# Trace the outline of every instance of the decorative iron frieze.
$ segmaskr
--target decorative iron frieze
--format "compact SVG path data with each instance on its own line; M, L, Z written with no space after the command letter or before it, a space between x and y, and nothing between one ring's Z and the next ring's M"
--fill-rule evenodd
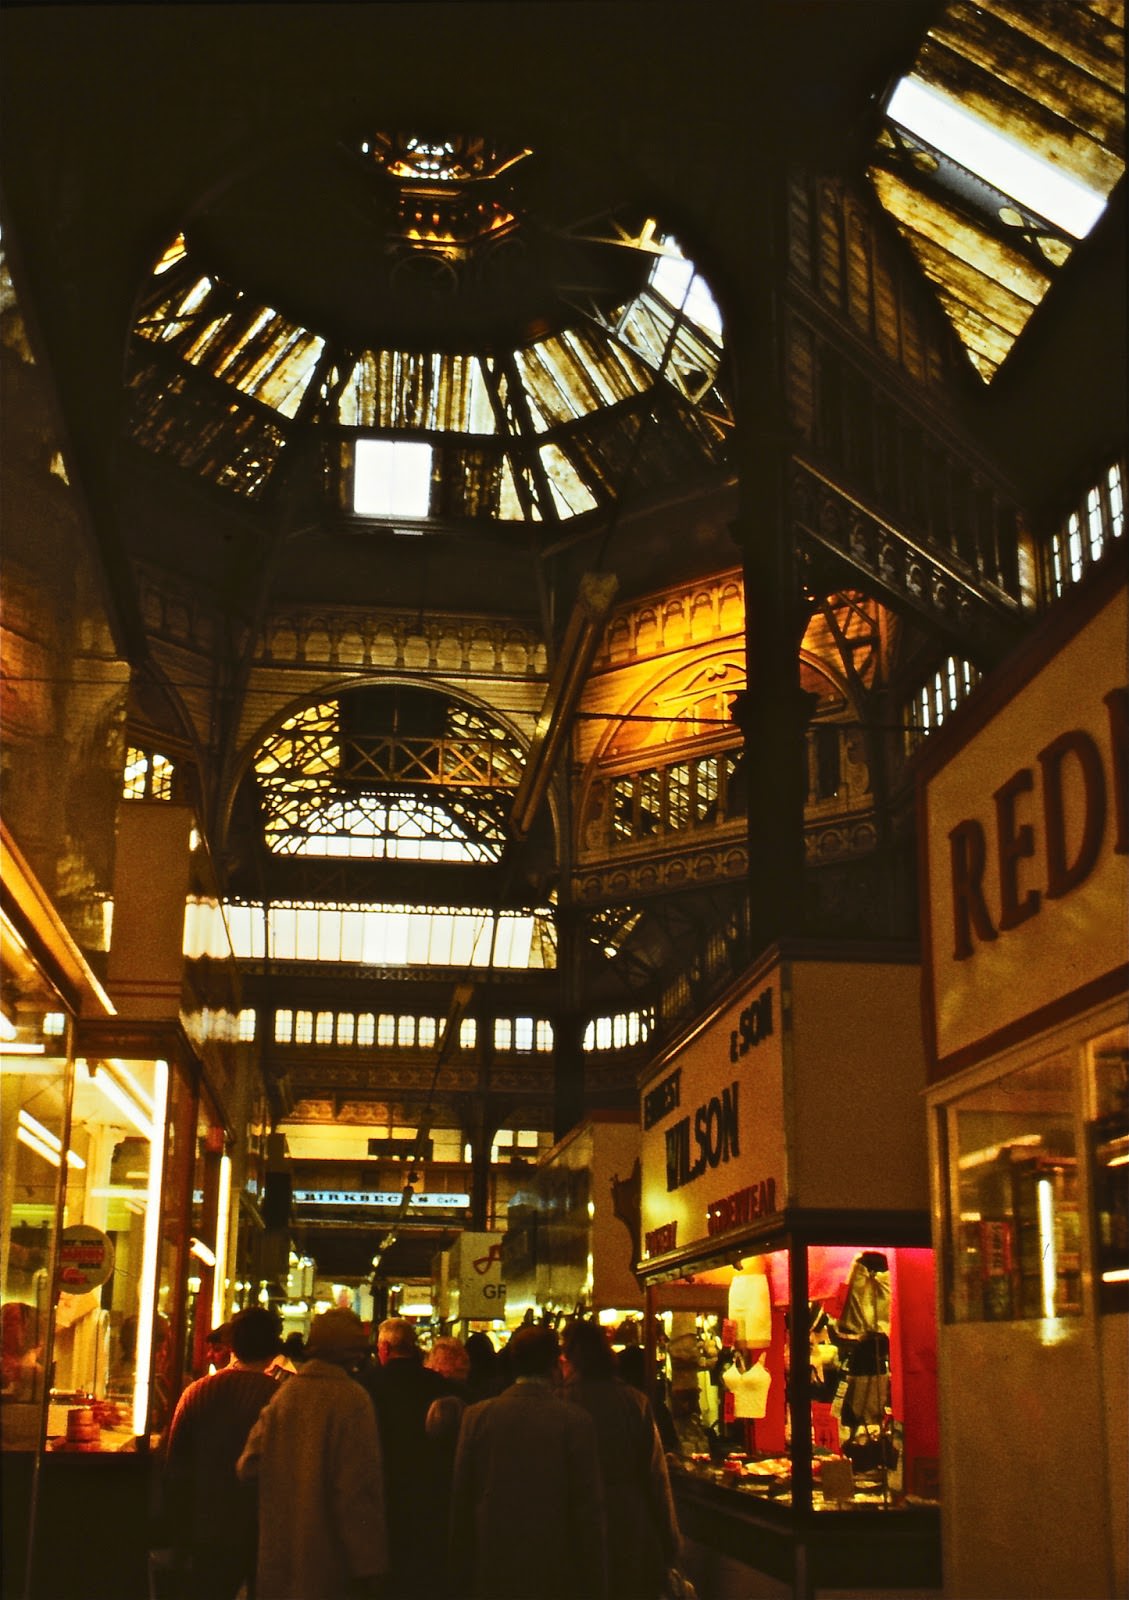
M802 546L805 542L843 558L850 567L870 578L894 602L911 607L965 651L971 648L991 658L1013 640L1019 610L1001 591L996 599L985 593L985 582L961 575L955 564L944 560L882 519L806 463L794 458L791 464L790 493L792 516Z

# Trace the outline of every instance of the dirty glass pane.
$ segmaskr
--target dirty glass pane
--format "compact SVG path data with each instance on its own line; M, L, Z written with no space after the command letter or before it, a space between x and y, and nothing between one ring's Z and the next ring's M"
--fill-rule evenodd
M944 1111L948 1174L949 1316L957 1322L1059 1317L1081 1314L1081 1224L1074 1109L1075 1075L1069 1059L1059 1058L1020 1070L956 1100Z

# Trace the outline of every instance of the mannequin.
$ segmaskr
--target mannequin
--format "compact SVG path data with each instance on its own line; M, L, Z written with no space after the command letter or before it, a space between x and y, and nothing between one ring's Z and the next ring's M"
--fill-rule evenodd
M753 1420L762 1418L766 1415L768 1394L772 1380L764 1364L764 1350L755 1355L751 1365L743 1368L739 1355L726 1367L721 1380L734 1398L734 1416L736 1420Z
M843 1424L852 1430L860 1425L882 1422L889 1400L889 1340L891 1293L887 1257L879 1252L866 1251L859 1254L852 1266L842 1311L837 1323L837 1331L843 1341L843 1355L847 1378L836 1398Z
M732 1279L729 1290L728 1316L736 1325L736 1344L753 1349L764 1349L770 1345L772 1338L771 1296L767 1277L763 1269L756 1266L751 1270L741 1270Z

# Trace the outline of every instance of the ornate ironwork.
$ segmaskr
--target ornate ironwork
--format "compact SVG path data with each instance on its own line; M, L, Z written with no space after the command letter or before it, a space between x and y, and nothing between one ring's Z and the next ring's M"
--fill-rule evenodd
M834 554L867 579L895 605L909 608L926 618L962 651L972 649L992 659L1014 642L1019 608L1001 594L993 599L983 581L961 574L955 565L889 523L803 460L794 459L791 468L791 511L800 542Z

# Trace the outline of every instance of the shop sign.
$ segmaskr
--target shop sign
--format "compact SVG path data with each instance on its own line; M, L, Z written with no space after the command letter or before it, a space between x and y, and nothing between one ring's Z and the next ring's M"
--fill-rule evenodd
M735 1063L773 1033L773 993L771 988L766 988L759 997L741 1010L736 1027L730 1032L730 1060Z
M449 1287L452 1317L459 1319L498 1319L505 1315L506 1285L503 1275L502 1235L484 1232L467 1232L460 1236L450 1255L451 1280Z
M90 1225L78 1224L65 1228L61 1234L59 1253L59 1288L69 1294L81 1294L99 1287L109 1279L114 1269L114 1245L106 1233Z
M310 1206L365 1207L388 1209L401 1206L403 1191L371 1191L294 1189L292 1198L295 1205ZM470 1207L470 1197L468 1193L422 1192L410 1196L409 1208L413 1210L460 1210Z
M1054 657L1038 662L1006 697L1002 691L956 753L923 776L920 819L925 861L926 946L937 1077L1054 1021L1072 996L1075 1004L1086 1004L1125 967L1124 931L1129 919L1129 694L1125 684L1126 595L1123 589L1085 621Z
M677 1248L677 1220L663 1224L648 1232L645 1236L645 1248L647 1256L655 1256L667 1253Z
M693 1117L685 1116L665 1131L667 1190L672 1191L702 1175L706 1170L739 1155L738 1082L734 1082L695 1109ZM693 1146L691 1142L691 1120L693 1128Z
M723 1195L735 1195L773 1175L774 1191L782 1207L786 1184L779 965L765 966L740 996L663 1060L663 1067L640 1092L642 1169L641 1238L644 1260L686 1250L709 1236L708 1206ZM757 1199L758 1215L767 1213L768 1201Z
M1109 714L1109 737L1105 749L1083 728L1065 731L1037 752L1036 764L1020 767L994 793L995 828L991 837L982 818L963 818L949 833L955 961L972 958L979 942L992 941L1041 912L1047 902L1056 901L1084 883L1096 867L1107 832L1112 833L1112 850L1123 854L1129 851L1129 820L1123 766L1129 765L1129 694L1117 689L1102 698ZM1028 881L1035 873L1024 874L1024 862L1035 857L1039 825L1042 829L1042 886ZM1068 788L1073 788L1079 821L1075 839L1067 840ZM1114 799L1112 831L1106 828L1110 791ZM998 909L994 921L988 898ZM1029 807L1023 797L1033 796Z
M747 1225L777 1213L777 1180L767 1177L707 1205L707 1230L709 1235Z
M681 1069L675 1069L656 1086L645 1094L643 1100L643 1129L647 1130L680 1105L680 1093Z

